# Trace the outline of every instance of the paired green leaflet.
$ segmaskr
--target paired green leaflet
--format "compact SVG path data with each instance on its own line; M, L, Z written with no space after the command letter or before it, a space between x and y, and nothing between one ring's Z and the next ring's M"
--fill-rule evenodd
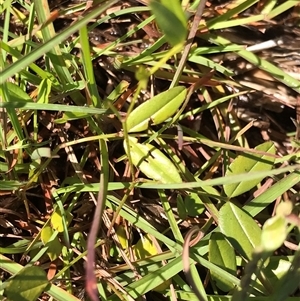
M161 124L174 114L178 109L186 98L187 90L185 87L179 86L166 91L159 94L150 99L139 106L129 115L126 122L127 126L128 133L139 132L143 131L148 129L150 124L155 125Z
M126 126L129 133L145 131L151 122L154 125L161 124L173 115L174 115L186 98L187 91L185 87L178 86L157 95L139 106L131 112L126 121ZM129 149L125 139L124 146L127 155L130 154L133 164L143 172L148 178L153 179L162 183L181 183L182 181L177 169L174 165L171 160L166 157L163 153L152 145L139 143L137 139L133 137L128 137Z

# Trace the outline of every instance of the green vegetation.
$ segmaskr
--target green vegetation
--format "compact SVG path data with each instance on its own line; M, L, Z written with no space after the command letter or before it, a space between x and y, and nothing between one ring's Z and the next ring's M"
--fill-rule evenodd
M50 300L196 300L206 301L245 300L262 301L299 300L300 259L299 174L299 114L296 110L299 93L300 10L299 1L268 0L204 1L172 0L92 1L0 0L0 276L0 299L19 301ZM269 39L277 42L271 49L255 50L251 48ZM251 64L250 74L241 72ZM264 78L259 77L257 70L263 71ZM246 96L248 105L241 105Z

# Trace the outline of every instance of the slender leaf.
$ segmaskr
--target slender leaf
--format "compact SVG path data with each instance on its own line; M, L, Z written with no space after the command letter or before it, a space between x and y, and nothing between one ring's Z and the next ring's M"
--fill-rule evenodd
M0 78L0 84L4 83L7 79L23 69L25 65L26 66L30 64L52 49L53 49L53 45L57 45L66 39L83 26L90 22L90 20L94 18L107 9L116 1L112 0L102 5L97 7L82 19L78 20L73 26L69 27L39 47L35 49L28 55L22 58L2 71L2 75Z
M77 113L96 114L102 114L106 112L106 111L107 110L90 107L78 106L73 106L58 104L47 104L30 102L18 101L12 101L4 103L0 103L0 108L17 108L25 110L31 109L34 110L53 110Z

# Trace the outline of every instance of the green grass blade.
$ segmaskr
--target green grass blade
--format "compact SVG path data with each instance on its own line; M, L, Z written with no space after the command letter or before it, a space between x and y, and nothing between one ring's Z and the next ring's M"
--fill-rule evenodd
M98 16L116 2L116 0L113 0L101 6L97 7L83 18L79 20L72 26L67 28L42 45L32 51L29 55L25 56L19 60L2 71L2 75L0 78L0 84L2 84L10 77L17 73L23 69L28 65L32 63L49 51L56 45L57 45L66 39L81 28L83 26L90 22L90 20Z

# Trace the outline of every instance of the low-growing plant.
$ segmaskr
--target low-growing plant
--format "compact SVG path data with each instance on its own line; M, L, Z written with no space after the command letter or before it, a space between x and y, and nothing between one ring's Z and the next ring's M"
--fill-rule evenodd
M206 300L299 301L300 258L299 247L299 122L298 106L300 86L295 70L298 65L300 45L299 1L223 1L150 0L120 1L46 1L0 0L0 230L0 295L3 300L33 301L38 300ZM285 71L291 62L282 62L282 58L291 57L294 62L292 70ZM239 73L250 66L255 75ZM286 121L290 113L295 120L294 124ZM247 106L241 105L246 97Z

